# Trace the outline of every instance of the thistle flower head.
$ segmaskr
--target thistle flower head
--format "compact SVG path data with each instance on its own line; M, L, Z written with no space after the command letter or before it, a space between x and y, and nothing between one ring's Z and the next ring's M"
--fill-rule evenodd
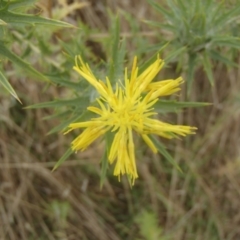
M96 89L100 96L97 100L99 107L89 106L87 109L98 116L87 121L83 122L71 123L68 127L68 132L78 128L84 128L83 132L72 142L72 150L76 151L85 149L95 140L109 131L113 132L114 138L108 156L108 160L110 164L116 162L114 170L114 175L119 177L126 174L130 177L132 185L137 177L138 177L135 158L135 154L133 136L133 132L138 133L154 153L157 153L157 148L148 136L150 134L155 134L167 138L172 138L178 136L185 136L194 132L196 128L188 126L174 125L163 122L152 116L157 115L154 111L154 105L158 100L159 97L167 96L179 91L180 87L183 82L181 76L175 80L167 80L152 82L155 77L163 66L164 62L159 58L140 74L138 73L137 58L134 58L133 64L130 76L128 74L126 67L125 72L124 82L116 84L114 89L110 81L106 76L106 81L98 80L94 75L88 65L84 63L80 56L77 56L75 60L76 64L74 68L78 73Z

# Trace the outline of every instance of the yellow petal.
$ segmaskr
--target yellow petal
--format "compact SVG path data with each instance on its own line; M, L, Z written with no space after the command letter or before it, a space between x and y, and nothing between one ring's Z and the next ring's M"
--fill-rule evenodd
M146 144L149 146L154 153L157 153L157 149L154 144L151 140L146 134L143 134L141 135Z

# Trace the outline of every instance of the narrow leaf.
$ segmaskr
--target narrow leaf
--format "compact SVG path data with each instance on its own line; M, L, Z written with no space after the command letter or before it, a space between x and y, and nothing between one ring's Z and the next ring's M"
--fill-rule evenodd
M58 161L55 165L53 169L52 168L52 172L56 170L62 163L66 161L66 160L73 152L71 148L70 147Z
M48 120L56 118L59 119L66 118L70 116L72 112L73 111L68 110L66 111L50 115L42 118L42 120Z
M239 19L240 11L240 6L239 4L237 5L227 12L223 14L218 15L218 17L213 23L215 24L212 26L216 27L220 27L222 28L228 24L232 22L237 20L238 17ZM224 8L224 6L221 7Z
M216 36L213 38L212 39L211 43L214 47L214 45L230 47L231 48L235 48L239 49L240 47L240 38L232 36Z
M110 43L111 45L111 52L110 65L109 69L108 76L110 80L110 81L114 81L116 76L116 68L117 68L119 63L118 62L118 58L119 48L118 50L119 44L119 36L120 32L119 19L120 18L116 17L112 26L111 33L111 38L112 38Z
M74 26L65 22L60 21L46 18L43 18L38 16L27 14L22 14L9 11L4 10L6 9L1 9L0 11L0 15L2 20L9 24L33 24L31 25L38 24L51 26L66 27L74 27Z
M106 145L104 153L101 159L101 168L100 183L100 189L102 189L106 176L108 167L108 160L107 147Z
M27 7L34 6L34 3L38 1L36 0L19 0L11 1L11 2L9 0L5 1L2 2L6 2L7 5L8 3L8 8L9 10L13 10L21 8L25 8Z
M62 131L68 127L70 123L76 122L80 117L81 119L81 116L77 116L75 115L73 116L67 120L56 126L50 130L47 134L48 135L50 135L54 133Z
M1 41L0 43L0 55L1 55L7 58L15 64L17 64L17 65L25 70L27 70L37 76L44 80L49 82L49 80L42 74L36 70L28 63L24 61L19 57L5 47Z
M102 188L102 187L104 183L106 176L108 168L108 155L109 155L112 144L114 137L114 136L113 132L109 131L105 134L105 142L106 142L104 155L102 156L101 161L101 168L100 185L101 190Z
M10 84L1 71L0 72L0 82L7 91L15 98L21 103L21 102L16 93Z
M175 24L177 21L181 21L183 20L185 16L187 11L184 12L180 10L183 10L177 5L175 1L169 0L167 2L167 3L172 12L171 11L172 18L172 22L174 19Z
M206 51L203 56L202 62L204 67L204 70L206 73L211 85L213 86L214 84L214 80L212 68L212 65L208 55Z
M172 61L174 59L179 55L183 53L185 50L186 52L186 47L185 46L169 53L167 57L165 58L165 62L168 63Z
M165 145L163 145L158 141L160 140L155 139L157 138L151 135L149 135L149 136L158 150L160 154L161 153L174 167L182 173L183 173L180 167L179 166L168 152L164 146Z
M77 106L79 110L80 109L84 109L88 106L89 102L89 98L83 97L79 97L77 98L76 98L68 100L62 100L58 99L53 101L40 103L38 104L33 105L26 107L26 109L30 109L45 108L53 108L67 106Z
M238 64L237 64L229 59L219 53L219 52L212 50L208 52L210 53L208 54L212 57L211 58L215 60L223 63L227 66L231 66L238 67Z
M163 100L159 100L154 106L154 111L161 113L173 112L177 112L182 109L184 108L197 107L202 107L211 105L210 103L196 102L181 102L175 101Z
M8 24L1 19L0 20L0 25L6 25Z
M172 20L173 16L172 17L172 13L171 13L165 9L166 8L160 6L160 4L158 4L154 1L148 0L148 1L156 10L164 15L168 20Z
M160 56L160 52L168 45L168 41L167 43L165 43L161 46L160 47L153 56L146 61L139 67L139 74L140 74L146 69L153 63L155 62L158 56L159 54Z
M86 119L90 119L90 118L92 115L93 114L89 111L83 111L79 113L74 115L67 120L58 125L49 131L47 134L48 135L58 132L63 131L68 127L70 123L76 122L83 121Z
M78 92L82 91L83 87L81 83L77 82L73 82L69 80L69 76L66 76L65 72L60 72L56 74L45 74L47 78L48 77L53 83L59 84L57 85L63 86L74 89L76 91L80 91Z
M195 54L189 54L188 62L187 77L187 94L189 97L191 90L194 77L194 72L196 65L196 61L197 55Z

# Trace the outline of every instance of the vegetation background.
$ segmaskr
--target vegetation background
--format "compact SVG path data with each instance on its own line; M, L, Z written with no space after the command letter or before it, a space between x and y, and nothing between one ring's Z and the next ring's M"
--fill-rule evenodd
M22 105L3 88L0 89L0 239L20 240L55 239L68 240L83 239L118 240L122 239L167 240L240 240L240 147L240 108L239 34L240 7L238 1L219 1L209 0L201 1L169 0L147 1L143 0L121 1L93 1L41 0L39 1L22 1L27 7L15 10L69 23L75 27L62 28L55 26L23 24L16 22L8 25L8 33L2 30L5 22L0 22L2 36L0 44L1 69L22 102ZM56 171L52 172L52 168L67 150L74 135L62 135L61 129L73 118L65 119L76 108L74 118L78 114L77 109L85 108L88 104L90 91L79 81L79 76L72 70L74 54L81 54L96 69L100 69L105 76L103 61L112 61L111 45L116 33L115 13L119 16L120 28L119 32L121 41L125 42L126 52L119 51L118 64L129 64L136 54L142 63L160 49L168 42L168 46L162 50L161 55L167 61L167 66L159 75L160 79L183 76L186 82L179 97L180 101L211 102L212 106L187 109L181 112L174 108L177 114L164 114L168 111L162 111L162 117L176 123L182 123L198 127L197 134L182 140L164 141L169 151L183 170L183 175L176 169L161 155L153 155L139 140L137 153L139 178L132 189L124 177L120 183L112 174L112 169L108 169L108 176L101 191L99 185L101 172L99 161L103 151L103 144L97 143L82 153L72 154ZM7 46L12 52L28 63L38 72L30 71L27 65L18 64L12 59L3 55L3 46ZM83 89L87 91L88 100L75 94ZM25 108L30 105L36 105L30 109ZM0 20L5 15L1 11ZM1 0L1 4L8 2ZM8 1L17 3L21 1Z

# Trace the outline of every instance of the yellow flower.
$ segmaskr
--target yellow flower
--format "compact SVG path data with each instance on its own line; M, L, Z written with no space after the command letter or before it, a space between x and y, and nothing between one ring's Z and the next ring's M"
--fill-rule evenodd
M78 128L85 128L83 132L72 142L72 150L76 151L80 150L83 151L95 140L109 131L114 132L114 137L108 157L109 164L116 162L114 171L114 175L119 177L126 174L130 177L132 185L138 176L135 159L135 154L133 136L133 131L141 135L146 144L151 148L154 153L157 153L157 148L147 134L155 134L167 138L172 138L178 135L183 136L194 133L195 127L177 125L173 125L160 121L152 116L157 115L154 111L154 105L158 100L159 97L170 95L180 90L179 85L183 83L181 76L175 80L168 80L152 82L155 77L163 66L164 62L159 58L144 71L138 75L137 59L135 56L130 76L129 78L126 68L125 73L124 83L117 83L114 90L107 76L105 82L97 79L92 72L88 65L84 63L80 56L76 56L74 69L94 87L100 95L97 100L99 107L89 106L88 110L97 114L97 117L85 122L71 123L68 127L68 132Z

